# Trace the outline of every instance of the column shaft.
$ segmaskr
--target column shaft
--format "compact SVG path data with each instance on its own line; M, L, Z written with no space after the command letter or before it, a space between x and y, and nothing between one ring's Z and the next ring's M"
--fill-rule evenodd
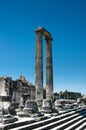
M46 39L46 99L52 99L53 97L53 71L52 58L52 42L51 44L52 40L53 39Z
M36 31L36 55L35 59L36 57L35 61L36 59L35 64L35 78L36 92L36 100L38 101L43 100L43 55L42 40L42 32L40 31Z

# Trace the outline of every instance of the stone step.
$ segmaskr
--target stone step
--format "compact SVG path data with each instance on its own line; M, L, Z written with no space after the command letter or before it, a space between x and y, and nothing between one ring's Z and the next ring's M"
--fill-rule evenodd
M2 126L2 128L0 130L3 128L3 130L7 130L13 128L15 128L25 125L33 123L30 121L21 121L23 122L18 122L12 123Z
M27 120L25 121L23 120L19 122L20 121L6 125L5 126L3 129L4 130L26 130L31 129L35 129L39 130L37 129L41 127L39 126L43 127L49 125L51 125L51 123L60 122L58 124L60 125L61 124L68 121L73 120L73 118L77 117L81 114L82 115L86 110L86 108L78 108L80 109L76 109L70 110L66 112L65 112L62 114L49 118L45 119L46 118L42 119L38 119L37 117L37 120L31 121L29 120L28 122ZM57 126L55 123L56 127L57 127ZM39 120L41 121L36 121Z
M86 130L86 120L82 125L78 126L75 130Z
M6 125L4 129L7 129L5 130L15 128L29 124L33 123L30 121L24 121L22 122L14 122L16 123L12 124L13 123ZM61 115L55 117L54 120L55 122L55 120L64 119L62 118L67 117L75 113L73 110L72 112L69 112L68 114L68 112ZM48 119L43 121L42 119L42 123L47 122L49 123L52 122L52 118L50 118ZM34 121L33 120L33 122L34 122Z
M67 130L71 130L66 127L68 127L83 119L85 117L81 116L78 116L80 117L74 118L74 119L67 122L56 127L55 127L52 129L50 130L65 130L63 129L67 128ZM72 130L73 130L73 129L72 128Z
M37 121L32 119L28 119L28 118L23 120L23 117L22 120L18 121L17 122L4 125L3 129L5 130L15 128L22 126L24 126L28 124L31 124ZM42 120L49 119L47 117L38 117L38 120Z
M53 122L50 124L46 124L48 125L40 126L39 128L33 129L35 130L39 130L50 129L58 126L62 127L66 125L68 125L66 123L68 122L69 125L70 121L73 121L74 119L78 120L78 118L82 119L84 117L79 115L80 114L76 114L71 116L58 121ZM83 114L83 113L82 112L82 114ZM62 124L62 125L61 126L61 124ZM65 128L66 127L64 127L64 128ZM55 130L56 130L56 129L55 128Z
M61 125L59 124L66 122L64 121L69 121L69 120L79 116L79 113L78 113L71 112L71 117L69 114L69 116L65 118L64 115L66 115L66 114L55 117L42 121L34 123L27 125L19 127L18 127L15 129L15 128L11 130L17 130L31 129L37 129L37 130L41 127L39 126L43 127L47 126L48 127L53 123L51 122L55 123L56 122L57 124L57 120L59 125ZM81 112L80 113L84 113L81 109ZM60 117L63 116L63 118ZM67 112L67 114L68 114L68 113ZM60 118L61 118L61 119L60 120ZM51 127L50 126L50 128L51 128Z
M80 126L86 122L86 118L82 118L84 119L78 121L65 129L63 130L71 130L75 129Z

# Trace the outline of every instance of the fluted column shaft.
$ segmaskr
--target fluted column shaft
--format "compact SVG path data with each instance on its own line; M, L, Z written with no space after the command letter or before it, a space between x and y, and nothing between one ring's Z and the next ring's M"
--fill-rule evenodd
M36 92L36 100L38 101L43 100L43 55L42 40L42 32L39 30L37 30L36 33L36 55L35 59L36 57L35 61L36 59L35 64L35 78Z
M46 99L52 99L53 97L53 70L52 57L52 38L46 38Z

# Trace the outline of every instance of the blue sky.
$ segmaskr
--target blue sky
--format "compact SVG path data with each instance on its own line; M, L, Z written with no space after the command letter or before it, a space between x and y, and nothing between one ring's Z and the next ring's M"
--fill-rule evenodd
M52 35L54 40L53 41L53 65L54 73L53 71L54 79L54 91L62 91L66 90L73 91L77 91L86 94L86 0L2 0L4 1L0 1L0 76L5 75L11 77L15 79L19 77L19 75L23 74L26 78L27 79L34 84L35 82L35 46L36 36L34 31L38 26L42 26L46 28ZM44 52L44 87L45 85L45 78L46 80L45 73L45 39L43 43L44 44L44 48L43 46Z

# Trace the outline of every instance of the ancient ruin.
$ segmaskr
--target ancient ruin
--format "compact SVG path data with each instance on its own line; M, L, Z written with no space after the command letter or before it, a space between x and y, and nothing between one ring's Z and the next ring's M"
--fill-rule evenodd
M51 100L52 100L53 96L53 72L52 57L52 37L50 33L45 29L43 27L39 27L35 30L36 34L36 55L35 70L35 78L36 94L36 101L38 105L38 107L41 107L42 106L43 96L43 48L42 41L42 37L43 35L46 41L46 99Z
M82 129L84 130L86 127L86 97L82 97L81 93L75 92L66 91L62 91L58 93L57 92L53 93L53 73L52 52L52 36L46 29L42 27L39 27L35 30L36 34L36 47L35 68L35 85L34 85L27 80L26 79L23 75L19 76L19 78L15 80L14 80L10 77L8 77L4 76L0 77L0 130L6 130L11 129L16 130L36 129L34 130L45 129L73 129ZM42 37L44 36L46 43L46 88L44 91L43 82L43 48ZM50 117L54 116L53 117L53 118Z
M12 79L10 77L6 78L7 77L4 77L0 78L0 123L7 124L7 123L11 123L15 121L18 121L16 120L18 119L10 114L14 114L10 112L13 112L16 110L11 111L11 106L12 108L11 103L11 91L12 83L11 85L12 81L11 83Z

